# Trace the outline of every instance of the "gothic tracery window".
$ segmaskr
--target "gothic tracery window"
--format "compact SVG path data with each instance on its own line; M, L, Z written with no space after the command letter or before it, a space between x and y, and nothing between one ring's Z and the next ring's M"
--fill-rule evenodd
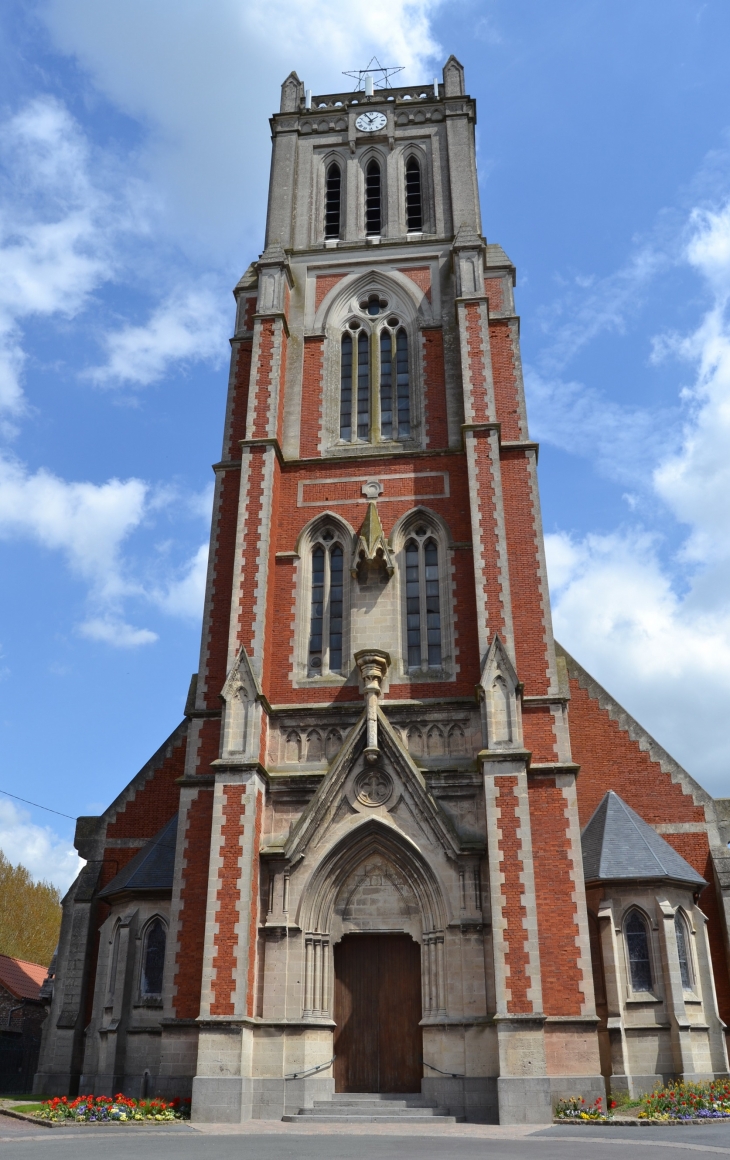
M405 561L407 664L410 670L420 669L424 670L440 668L442 663L442 634L439 571L439 548L436 540L425 525L419 525L405 543Z
M160 918L156 917L148 926L145 933L140 984L140 991L142 995L154 997L162 995L162 988L166 943L166 926Z
M360 309L371 319L379 319L371 332L357 318L351 319L341 337L340 360L340 415L339 428L340 440L347 442L400 441L411 438L411 409L408 335L398 316L387 311L388 301L374 293L360 303Z
M325 228L324 235L326 239L335 239L339 237L341 225L341 168L335 161L328 166L326 173L325 194Z
M312 550L311 561L311 592L309 638L307 669L309 677L341 672L343 661L344 562L343 546L332 530L328 527L319 536Z
M652 991L652 975L647 924L642 915L636 910L632 910L624 926L629 966L631 986L634 992Z
M405 184L406 206L406 222L408 232L421 232L423 227L423 217L421 171L419 161L415 156L411 156L406 163Z

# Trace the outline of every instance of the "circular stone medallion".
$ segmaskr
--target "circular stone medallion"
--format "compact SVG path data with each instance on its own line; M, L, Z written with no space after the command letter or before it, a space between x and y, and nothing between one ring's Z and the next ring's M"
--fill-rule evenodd
M355 787L357 800L366 806L375 807L383 805L391 796L393 789L392 779L385 771L377 769L367 769L360 774L356 780Z

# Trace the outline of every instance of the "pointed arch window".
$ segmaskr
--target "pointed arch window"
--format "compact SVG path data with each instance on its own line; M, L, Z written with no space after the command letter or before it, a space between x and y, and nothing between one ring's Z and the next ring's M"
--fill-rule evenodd
M406 220L408 232L421 232L423 227L422 190L421 171L419 161L415 156L411 156L406 163Z
M652 976L647 923L643 916L637 911L633 910L628 917L624 926L632 991L638 992L646 992L652 990Z
M108 998L110 1001L113 999L115 992L119 958L121 931L121 925L117 921L112 938L112 948L111 961L108 985Z
M379 163L373 159L367 164L365 178L365 223L367 236L377 236L381 235L382 219L382 206L381 169Z
M688 926L682 912L678 909L675 913L674 922L681 980L683 990L692 991L693 983Z
M340 165L333 161L328 167L326 172L325 195L325 228L324 233L325 239L336 239L340 237L341 223L341 193L342 177Z
M396 330L391 328L398 325L398 318L390 318L380 334L380 437L387 440L409 438L411 433L410 422L410 390L408 348L408 340L405 330L401 327Z
M312 548L311 567L311 595L309 641L307 669L309 676L318 676L341 672L343 663L344 561L343 545L330 528L324 530Z
M419 525L408 539L405 546L407 663L409 669L439 669L442 662L442 633L440 599L439 562L439 548L436 540L425 526Z
M161 995L163 978L166 944L166 927L161 918L155 917L147 927L144 938L141 975L140 982L140 991L143 996L157 997Z

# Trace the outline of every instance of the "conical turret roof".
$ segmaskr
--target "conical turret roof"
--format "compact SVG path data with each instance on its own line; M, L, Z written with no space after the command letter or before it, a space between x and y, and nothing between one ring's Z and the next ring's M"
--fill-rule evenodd
M651 880L667 879L687 884L697 888L707 885L705 879L666 841L613 791L608 791L582 832L582 846L585 882L647 879Z

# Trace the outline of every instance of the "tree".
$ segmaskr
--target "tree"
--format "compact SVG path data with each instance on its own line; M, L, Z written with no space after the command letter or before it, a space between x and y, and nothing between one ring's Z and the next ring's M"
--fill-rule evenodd
M28 870L20 864L14 867L0 850L0 953L47 966L50 962L58 940L61 920L60 891L48 881L34 882Z

